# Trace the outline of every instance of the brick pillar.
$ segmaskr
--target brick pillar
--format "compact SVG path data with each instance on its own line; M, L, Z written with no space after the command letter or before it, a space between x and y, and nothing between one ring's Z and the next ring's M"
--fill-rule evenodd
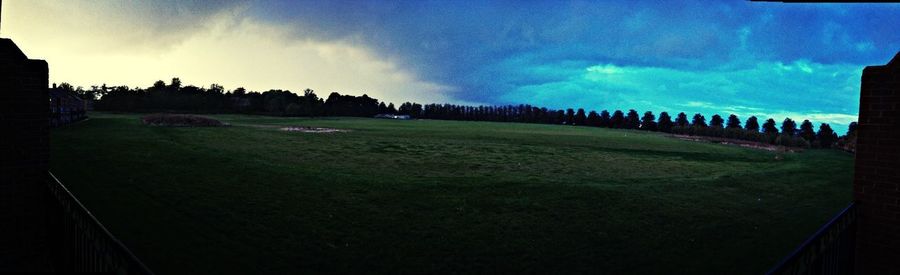
M10 39L0 39L0 271L42 271L46 260L47 239L48 235L47 196L48 191L46 184L49 157L48 98L48 65L44 60L29 60Z
M900 274L900 81L900 52L887 65L865 67L862 76L858 136L855 167L854 198L859 204L861 213L859 222L856 265L858 274Z

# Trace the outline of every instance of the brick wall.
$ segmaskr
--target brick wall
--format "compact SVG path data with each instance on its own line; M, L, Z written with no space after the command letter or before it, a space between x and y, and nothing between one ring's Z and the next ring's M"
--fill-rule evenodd
M862 79L854 187L854 199L860 203L861 214L858 234L856 267L859 274L900 274L900 88L900 76L900 53L886 66L870 66L864 69Z
M35 265L40 265L47 246L47 218L46 209L47 189L44 183L47 176L49 155L48 102L48 64L41 60L29 60L10 39L0 39L0 271L33 270Z

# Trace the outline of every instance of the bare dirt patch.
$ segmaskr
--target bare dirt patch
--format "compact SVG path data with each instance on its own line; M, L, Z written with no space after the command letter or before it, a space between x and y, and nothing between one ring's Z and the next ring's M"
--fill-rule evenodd
M764 143L741 140L716 137L695 136L681 135L671 135L670 137L688 141L717 143L720 144L737 146L762 150L782 152L803 152L802 148L780 146Z
M151 114L141 118L142 123L146 125L156 126L177 127L216 127L227 126L229 125L218 120L202 116L181 114Z
M313 127L303 126L291 126L287 127L283 127L279 129L286 131L292 132L315 133L332 133L345 132L349 132L349 130L332 128Z

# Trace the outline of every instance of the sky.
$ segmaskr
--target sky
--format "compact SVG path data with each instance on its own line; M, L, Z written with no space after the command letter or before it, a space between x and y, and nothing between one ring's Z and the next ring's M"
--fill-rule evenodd
M900 49L900 4L792 4L739 1L268 1L101 1L6 0L3 4L0 36L13 39L30 58L45 59L50 63L50 80L86 87L103 84L147 87L157 80L178 77L185 83L204 87L215 82L230 90L241 86L251 90L286 89L297 92L310 87L323 96L333 91L357 95L364 94L390 102L478 104L529 104L554 108L584 108L588 110L629 110L678 113L735 114L744 119L749 116L829 123L841 133L851 121L857 120L861 70L868 65L886 64Z

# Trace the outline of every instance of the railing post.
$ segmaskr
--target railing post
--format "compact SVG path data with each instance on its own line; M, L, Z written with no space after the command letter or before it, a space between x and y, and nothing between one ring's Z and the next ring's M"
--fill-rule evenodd
M46 180L46 188L52 196L65 226L61 228L60 234L64 234L68 240L61 243L71 243L71 245L58 245L62 249L66 249L62 252L69 260L63 261L59 270L79 272L112 272L127 271L119 274L153 274L136 256L107 230L69 191L51 172Z
M851 203L804 242L796 249L767 273L771 275L790 274L851 274L844 271L853 270L854 249L853 245L858 217L857 203Z

